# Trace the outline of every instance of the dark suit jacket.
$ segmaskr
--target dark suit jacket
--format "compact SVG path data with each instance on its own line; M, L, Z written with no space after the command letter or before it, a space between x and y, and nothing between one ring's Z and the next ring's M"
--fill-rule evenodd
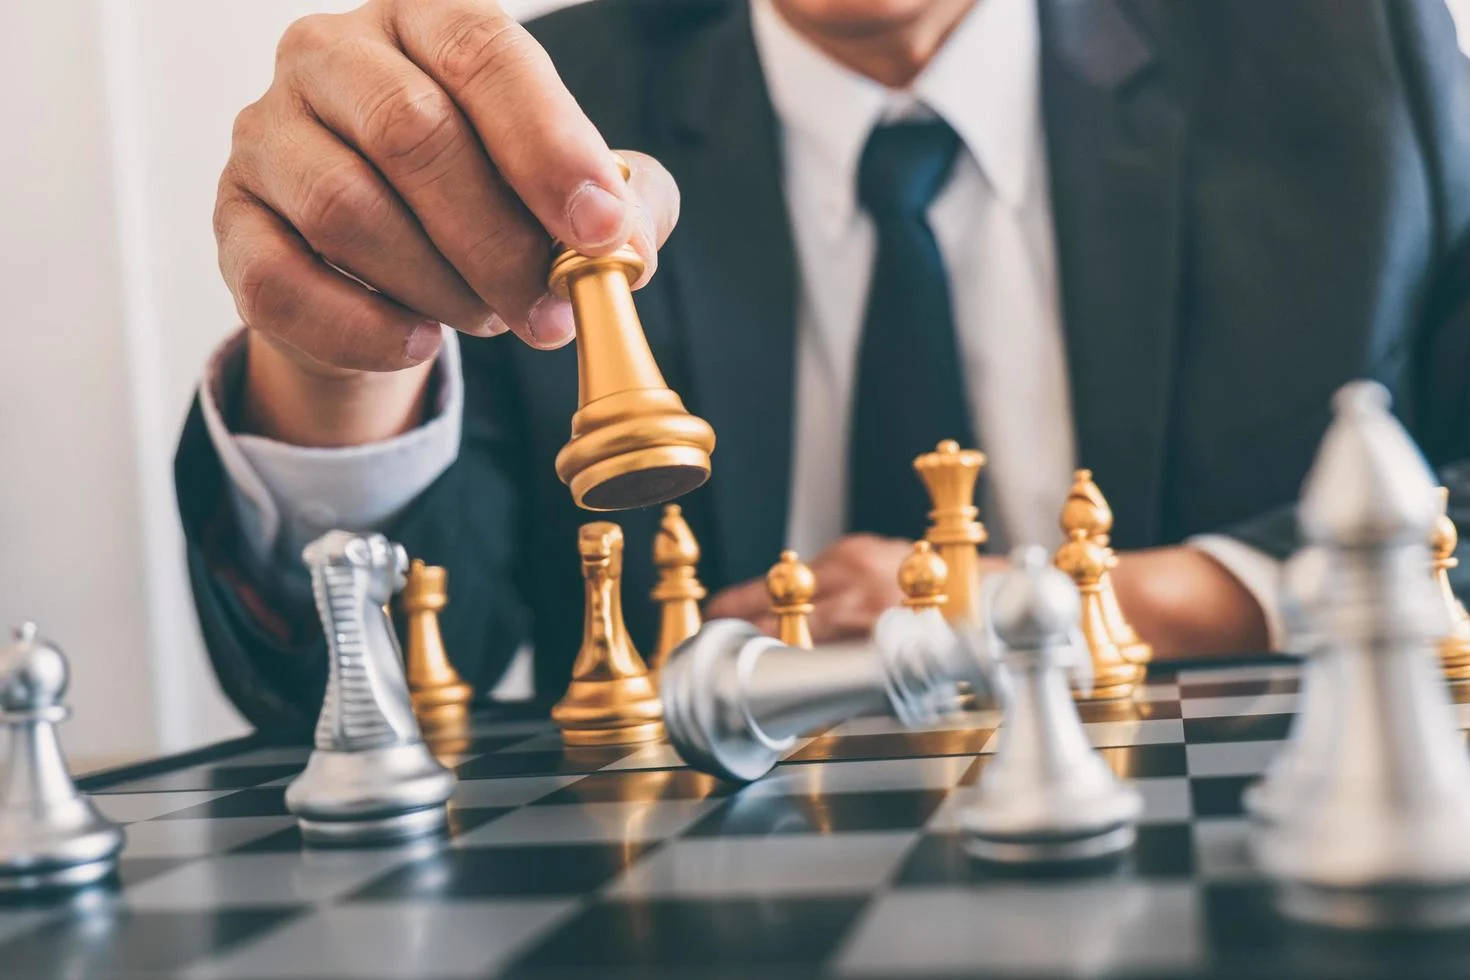
M1124 548L1170 543L1199 532L1225 531L1278 555L1292 548L1291 505L1325 425L1331 392L1350 377L1373 376L1394 391L1396 407L1434 463L1448 468L1470 452L1470 75L1441 0L1293 0L1272 4L1181 4L1120 0L1040 0L1043 100L1079 463L1093 468L1116 513L1116 543ZM683 217L638 305L650 343L671 384L719 433L712 481L684 503L705 552L700 574L712 589L764 573L782 544L790 467L796 274L774 121L741 0L605 0L530 25L609 144L652 152L674 173L683 193ZM538 692L552 698L564 688L580 633L582 589L575 549L579 513L552 469L576 403L575 348L543 354L506 339L464 341L467 410L460 459L387 530L413 554L449 567L452 599L442 622L452 657L475 684L492 684L519 643L534 643ZM242 596L221 471L195 408L183 434L176 469L192 579L206 641L224 689L259 727L304 732L318 711L325 669L324 645L312 627L285 641ZM634 637L647 649L654 623L650 545L657 509L619 515L628 540L624 600Z

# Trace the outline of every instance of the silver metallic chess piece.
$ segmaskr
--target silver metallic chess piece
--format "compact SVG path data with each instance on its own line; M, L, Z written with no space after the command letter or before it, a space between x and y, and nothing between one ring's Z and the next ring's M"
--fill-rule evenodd
M37 637L34 624L28 623L15 631L14 642L0 651L0 722L8 731L9 752L0 781L0 892L77 888L98 882L112 873L125 836L122 829L99 814L89 799L78 791L67 769L54 726L71 714L61 700L70 678L66 658L56 646Z
M1089 653L1078 643L1074 625L1080 616L1080 595L1069 577L1052 566L1044 547L1018 547L1012 554L1012 567L990 592L986 615L1002 645L1004 666L1009 680L997 754L982 771L973 801L959 814L968 852L980 859L1003 863L1059 863L1094 860L1119 853L1132 845L1143 802L1135 790L1121 784L1087 739L1069 688L1068 669Z
M1470 923L1470 766L1440 673L1433 644L1448 626L1430 576L1428 542L1437 511L1434 482L1422 456L1389 411L1388 392L1373 382L1354 382L1334 396L1334 416L1303 489L1297 514L1303 538L1326 553L1324 580L1302 612L1311 622L1306 634L1318 638L1320 665L1308 675L1303 718L1294 736L1296 759L1287 769L1274 768L1255 800L1252 848L1261 869L1277 881L1282 910L1294 917L1342 927L1438 927Z
M892 713L911 728L928 722L955 703L957 679L970 682L978 692L988 689L982 671L937 610L896 607L880 616L870 644L854 649L807 649L785 646L742 620L711 620L677 649L665 667L660 684L666 730L678 753L690 766L728 779L750 781L765 775L802 734L860 715Z
M455 776L436 761L424 742L413 712L400 649L384 604L403 586L408 564L404 550L381 535L330 531L307 546L303 553L327 641L330 664L326 694L315 732L315 747L303 772L286 788L286 801L308 843L353 844L394 841L443 830Z

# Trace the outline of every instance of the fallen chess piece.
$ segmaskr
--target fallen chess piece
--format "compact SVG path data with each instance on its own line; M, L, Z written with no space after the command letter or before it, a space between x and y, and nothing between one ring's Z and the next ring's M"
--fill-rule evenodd
M78 791L67 769L54 727L71 713L61 700L68 683L68 665L59 648L37 637L34 625L27 623L15 632L14 642L0 653L0 722L8 731L8 756L0 781L0 893L76 888L96 883L112 874L125 837L122 829L100 815L90 801Z
M981 772L975 797L960 815L968 852L980 859L1002 863L1061 863L1094 860L1117 854L1132 845L1142 805L1138 792L1121 784L1088 741L1070 691L1067 670L1089 655L1075 640L1080 604L1078 592L1066 574L1052 567L1043 547L1018 548L1012 555L1012 567L988 593L990 602L986 617L1003 647L1003 667L1008 678L998 752Z
M1354 382L1334 396L1334 417L1303 488L1297 516L1307 547L1322 551L1322 580L1298 612L1320 663L1305 676L1303 715L1292 734L1287 766L1275 766L1252 798L1252 849L1262 870L1277 882L1280 908L1293 917L1338 927L1425 928L1466 925L1470 915L1470 767L1433 650L1447 628L1447 616L1430 575L1429 535L1439 513L1429 468L1389 409L1387 392L1374 382Z
M315 747L303 772L286 787L286 807L296 816L304 840L310 844L357 844L391 842L442 831L446 823L446 803L454 787L454 776L429 753L414 715L399 647L385 605L404 584L408 563L404 550L379 534L359 535L341 531L329 531L306 547L302 557L309 567L315 599L328 644L329 679L315 734Z
M981 691L988 686L977 661L939 612L945 585L943 562L926 542L920 541L899 574L907 596L904 606L888 610L878 619L870 645L856 650L810 650L786 645L738 619L712 620L673 654L662 675L664 722L674 747L688 765L730 780L750 781L765 775L804 733L861 715L890 713L911 727L931 721L954 701L956 680L965 680Z

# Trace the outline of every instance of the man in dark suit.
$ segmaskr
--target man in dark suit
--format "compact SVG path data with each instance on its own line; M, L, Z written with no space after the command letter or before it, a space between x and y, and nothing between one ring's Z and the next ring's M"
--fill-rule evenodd
M1263 648L1274 639L1274 564L1294 546L1290 505L1325 423L1330 392L1350 377L1377 377L1463 507L1470 484L1458 466L1470 449L1470 78L1439 0L1242 5L1073 0L602 0L519 27L487 0L374 0L353 13L299 20L281 41L273 87L239 117L215 213L222 268L247 328L217 354L183 435L176 469L192 579L209 650L226 692L258 726L304 731L319 707L325 652L294 567L301 540L333 524L378 527L450 573L454 598L442 621L451 655L481 689L497 683L517 648L532 647L537 696L559 695L579 638L581 598L573 506L552 467L577 397L570 308L544 291L550 237L599 254L630 240L651 269L638 301L647 336L671 384L719 433L712 481L685 501L717 614L761 618L760 575L787 542L817 553L819 639L861 633L893 595L893 568L923 518L905 458L946 433L981 442L992 456L985 497L998 538L1033 541L1054 517L1071 465L1092 467L1116 514L1117 584L1128 615L1164 656ZM654 510L620 515L629 542L625 588L630 628L647 643ZM607 146L634 148L626 186Z

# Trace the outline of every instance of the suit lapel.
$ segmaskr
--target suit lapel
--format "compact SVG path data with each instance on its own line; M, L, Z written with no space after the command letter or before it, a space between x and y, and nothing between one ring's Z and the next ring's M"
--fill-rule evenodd
M710 485L720 578L728 583L763 574L781 547L785 531L790 465L794 375L795 261L783 191L778 133L753 41L747 6L736 2L681 52L659 84L670 128L660 154L681 187L683 219L666 246L662 275L669 276L688 355L691 408L712 423L718 437Z
M1118 544L1151 544L1159 538L1180 277L1181 168L1185 131L1184 119L1146 37L1119 0L1045 0L1041 3L1043 104L1079 463L1094 469L1115 513Z

